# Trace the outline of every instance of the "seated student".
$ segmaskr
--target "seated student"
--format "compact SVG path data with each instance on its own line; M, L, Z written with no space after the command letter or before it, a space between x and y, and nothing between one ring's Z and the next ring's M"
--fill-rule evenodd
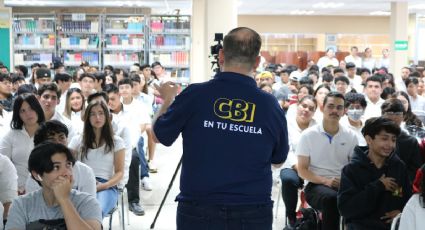
M335 90L340 93L344 95L349 91L349 88L350 82L348 78L344 76L337 76L339 77L335 77L334 82L335 86Z
M18 192L17 191L18 186L17 183L18 175L17 177L17 172L15 167L9 158L1 154L0 155L0 209L2 210L0 214L0 219L6 220L9 208L11 203L13 199L17 197ZM3 224L3 221L0 221L0 224Z
M66 146L68 143L67 136L68 138L68 129L64 124L59 121L55 120L50 120L52 121L47 121L41 124L35 133L34 138L34 144L35 146L45 141L53 141L51 142L62 144ZM80 161L76 161L73 170L73 186L72 188L81 192L85 192L90 194L96 197L96 182L93 170L88 166ZM25 187L26 192L31 192L40 189L40 186L32 178L28 178Z
M343 95L337 92L331 92L324 98L323 115L323 120L316 125L302 132L296 151L298 158L298 162L297 167L299 176L309 182L304 189L306 199L309 205L322 212L322 229L331 230L335 230L339 229L339 220L340 218L337 207L337 192L339 188L341 171L342 167L348 163L354 148L358 143L356 136L351 130L339 124L340 117L344 116L345 106L345 99Z
M406 132L402 130L396 142L396 147L394 151L401 160L405 163L410 183L412 184L417 170L421 165L421 156L419 150L419 145L417 139ZM406 113L403 106L402 102L398 99L389 99L382 104L382 112L383 116L393 121L400 127Z
M10 209L5 230L26 229L45 229L46 222L56 222L66 224L66 229L101 229L101 210L99 205L94 196L71 189L72 180L73 180L72 170L75 160L69 149L65 145L49 142L44 142L34 148L31 152L28 162L28 167L32 177L35 180L42 186L42 189L36 191L19 197L13 201Z
M418 170L415 180L415 185L418 181L418 187L414 186L414 192L416 192L409 200L403 210L400 221L399 229L406 230L417 230L422 229L425 225L425 184L425 177L423 176L425 173L425 165L421 165L423 166Z
M366 142L361 132L364 125L364 117L363 117L365 109L367 105L364 95L358 93L354 93L350 92L345 95L346 103L346 115L341 118L340 124L351 129L355 133L358 140L360 146L366 146Z
M396 140L401 131L399 126L389 119L380 117L367 120L365 126L362 131L367 143L367 147L356 147L354 151L354 156L350 163L344 167L342 171L340 189L338 193L338 207L341 214L345 218L348 229L358 230L372 230L389 229L392 221L401 211L411 195L411 188L404 164L393 151L396 146Z

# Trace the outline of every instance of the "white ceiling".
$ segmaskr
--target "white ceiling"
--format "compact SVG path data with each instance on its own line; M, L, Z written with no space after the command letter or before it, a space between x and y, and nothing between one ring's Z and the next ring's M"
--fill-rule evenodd
M288 15L296 11L306 11L313 15L370 15L371 12L378 11L390 12L391 5L391 0L336 0L332 1L328 0L238 0L238 13L244 15ZM62 7L132 7L145 7L152 8L152 14L171 14L175 12L175 9L180 9L180 14L191 14L191 0L130 0L125 1L111 0L94 0L90 1L84 0L4 0L5 6L13 6ZM425 14L425 0L397 0L400 2L409 2L409 12ZM314 5L321 2L328 4L335 3L344 3L336 8L322 8L314 7ZM421 6L421 9L411 8L416 6Z

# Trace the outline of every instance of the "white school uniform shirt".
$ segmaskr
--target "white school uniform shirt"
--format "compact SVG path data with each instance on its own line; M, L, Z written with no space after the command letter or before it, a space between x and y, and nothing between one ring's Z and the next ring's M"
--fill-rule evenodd
M338 133L331 137L324 131L322 122L302 132L296 151L297 156L305 156L310 158L309 170L317 175L329 178L336 177L340 177L342 169L349 162L355 147L358 143L356 136L352 131L345 127L339 125Z
M379 117L382 115L381 108L382 104L386 101L381 98L375 103L373 103L365 94L365 99L367 103L367 105L363 116L365 120L366 120L373 117Z
M402 230L419 230L424 228L425 224L425 209L422 205L422 199L420 195L421 194L414 194L409 200L405 206L402 212L400 222L399 229Z
M299 142L301 134L303 131L298 125L298 124L295 120L291 120L293 121L287 123L288 125L288 136L289 146L290 148L288 153L287 158L282 167L283 168L291 168L296 164L298 163L298 159L296 153L297 146ZM309 123L309 127L316 125L316 123L313 118Z
M361 127L356 127L351 125L350 123L347 115L344 115L340 120L340 125L341 125L350 129L356 136L359 144L357 145L362 146L367 146L367 144L363 135L361 132L362 128L364 127L365 121L363 117L361 117L362 125Z
M95 149L88 149L87 157L80 157L81 155L82 135L78 135L73 138L69 144L69 148L79 153L79 157L81 161L86 164L93 169L95 176L103 179L108 180L115 174L114 167L114 154L121 150L125 150L125 145L123 140L119 136L115 135L113 137L115 148L107 152L106 153L105 144Z
M75 129L73 128L71 120L67 118L61 114L56 110L55 111L55 112L51 119L49 120L55 120L59 121L65 125L68 129L68 139L72 139L76 134Z
M374 70L372 69L375 68L376 64L376 60L373 58L369 58L365 59L365 57L362 61L362 67L365 68L369 69L370 71Z
M14 165L17 171L18 177L18 188L20 191L24 191L26 181L29 175L28 168L28 161L30 153L34 147L33 138L34 137L30 137L24 126L22 129L12 129L4 136L0 142L0 153L4 155L10 159Z
M425 111L425 98L419 95L416 96L416 98L414 98L409 95L409 98L412 112L416 114L417 113L424 113Z
M12 162L11 162L9 158L1 154L0 155L0 202L4 204L5 203L11 202L16 198L18 193L17 191L18 187L17 182L18 178L16 169ZM0 206L2 206L1 203Z
M2 111L3 115L1 116L0 117L0 141L4 135L10 130L10 124L12 117L13 112L8 112L4 110Z
M324 67L330 66L331 65L335 67L337 67L339 66L339 62L338 61L335 57L331 58L328 57L328 56L324 56L322 57L318 60L317 65L319 66L319 70L320 70Z
M355 57L351 55L349 55L344 58L344 59L346 63L350 62L354 63L357 68L361 68L362 66L362 58L358 57L360 56Z
M140 129L140 125L145 124L151 124L151 119L148 112L148 109L138 100L133 99L131 103L127 105L123 103L123 114L124 118L122 118L122 122L126 122L129 127L130 127L132 142L132 148L136 147L139 139L142 134L141 130Z

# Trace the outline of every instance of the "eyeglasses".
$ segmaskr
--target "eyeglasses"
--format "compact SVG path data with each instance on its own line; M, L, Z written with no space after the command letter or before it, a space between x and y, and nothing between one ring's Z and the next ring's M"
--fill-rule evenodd
M385 112L384 115L391 116L402 116L405 114L402 112Z

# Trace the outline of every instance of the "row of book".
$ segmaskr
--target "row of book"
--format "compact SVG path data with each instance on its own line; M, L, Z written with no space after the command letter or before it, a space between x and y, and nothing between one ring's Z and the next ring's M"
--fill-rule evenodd
M140 22L135 21L115 20L111 20L106 23L106 30L107 32L120 31L124 32L125 31L131 32L134 31L138 31L143 32L144 26L144 25L143 21L138 21Z
M99 64L99 56L98 52L65 52L64 55L64 62L65 66L73 66L77 65L77 66L81 64L81 62L86 61L90 63L90 65L94 66L98 66Z
M99 43L99 39L98 36L94 36L83 38L78 37L74 36L70 36L72 37L68 37L60 38L61 49L71 49L73 48L78 49L97 48Z
M135 63L140 63L138 54L136 53L129 53L122 52L118 53L104 54L104 65L121 66L131 65Z
M62 22L62 31L65 32L81 32L94 33L98 33L99 31L99 22L97 21L71 21L65 20L63 21Z
M144 47L144 37L140 35L113 35L111 36L106 36L105 43L106 43L106 47L119 47L137 49L143 49Z
M28 63L33 63L37 62L40 63L51 63L52 61L53 54L51 53L33 53L29 54L23 53L15 53L14 56L14 64L17 65L25 65Z
M38 35L30 34L32 35L24 34L26 35L15 37L14 40L14 45L15 49L54 49L55 47L55 36L53 35L45 35L47 36Z
M169 35L158 35L150 37L150 47L154 49L182 49L189 50L190 48L190 38L185 36Z
M149 58L150 58L150 62L148 63L154 63L152 62L159 61L163 66L170 67L179 67L184 68L189 66L190 62L189 57L189 53L184 51L174 51L176 52L166 53L167 54L162 53L158 54L159 53L150 53Z
M18 33L21 32L54 32L54 20L47 20L43 19L33 20L27 20L22 19L18 20L14 20L12 25L13 31Z
M162 33L160 32L179 33L186 33L190 32L190 22L189 18L160 18L156 19L152 19L150 25L152 33L153 32Z

